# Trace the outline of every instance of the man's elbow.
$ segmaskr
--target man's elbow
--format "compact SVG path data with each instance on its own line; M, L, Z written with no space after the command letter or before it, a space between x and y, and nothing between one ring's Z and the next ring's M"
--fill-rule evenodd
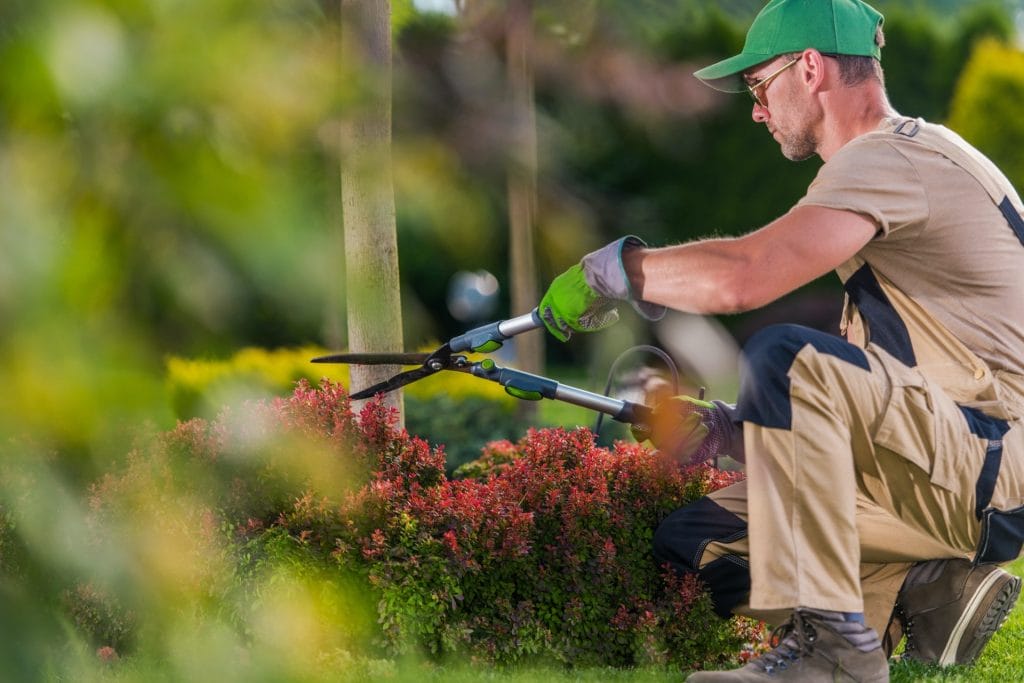
M763 283L754 282L746 273L736 273L734 277L722 283L718 289L717 312L725 314L736 314L750 311L766 305L777 297L766 292Z

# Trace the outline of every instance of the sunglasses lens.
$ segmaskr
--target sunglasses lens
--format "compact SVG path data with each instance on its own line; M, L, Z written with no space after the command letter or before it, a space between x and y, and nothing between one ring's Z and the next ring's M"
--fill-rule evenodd
M762 96L770 82L777 77L784 71L798 62L800 58L797 57L762 79L752 85L748 85L747 88L755 102L763 108L767 108L767 104Z
M757 86L753 88L748 88L751 97L755 103L762 107L766 107L760 96L758 92L761 86Z

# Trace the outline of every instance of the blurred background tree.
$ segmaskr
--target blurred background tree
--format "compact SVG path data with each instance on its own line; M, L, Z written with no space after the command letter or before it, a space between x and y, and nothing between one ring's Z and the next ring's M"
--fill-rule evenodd
M403 348L402 321L391 145L392 111L392 41L390 0L342 0L340 19L342 58L347 72L360 75L358 100L341 115L341 168L342 220L344 228L348 346L352 352L401 352ZM400 370L399 366L354 366L351 370L351 392L358 392L383 381ZM402 391L388 393L384 400L402 414Z

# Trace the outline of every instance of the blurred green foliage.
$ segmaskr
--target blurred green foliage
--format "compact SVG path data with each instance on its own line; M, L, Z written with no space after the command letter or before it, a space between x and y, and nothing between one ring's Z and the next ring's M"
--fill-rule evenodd
M0 5L0 321L1 431L32 434L50 442L84 477L121 455L122 427L149 419L170 425L162 378L163 357L226 357L242 346L341 345L344 331L338 192L339 130L346 110L370 85L339 56L335 4L304 0L50 0ZM537 95L541 158L539 260L545 282L584 252L628 230L658 245L708 234L736 234L780 215L797 199L816 170L816 161L793 166L750 118L747 100L719 95L693 84L691 69L739 48L750 3L665 5L567 0L538 9ZM507 283L505 172L508 157L501 43L490 24L460 28L452 17L419 13L407 0L395 4L395 174L407 347L450 336L469 325L453 319L444 305L448 278L459 269L489 269ZM979 36L1008 40L1012 26L1000 5L965 3L953 18L888 5L886 62L893 101L903 112L943 119L966 57ZM555 360L581 362L594 340L551 347ZM741 338L761 320L761 313L727 320ZM823 325L836 316L826 312L813 322ZM835 293L831 277L817 286Z
M965 68L953 102L949 125L975 144L1005 172L1018 189L1024 188L1024 157L1019 152L1024 146L1024 118L1020 115L1024 104L1024 53L995 41L986 41L979 45Z
M99 552L89 541L89 485L129 460L139 426L170 427L178 415L288 389L261 379L288 364L288 383L307 354L242 371L237 349L343 345L344 308L338 169L345 110L373 85L339 55L335 2L312 0L3 0L0 4L0 583L0 676L6 680L234 680L314 679L347 657L322 629L338 620L347 589L283 537L245 548L254 594L235 594L266 653L239 670L227 670L241 638L228 621L196 622L189 613L208 605L209 592L160 593L163 579L195 581L204 575L174 574L184 558L202 557L214 568L225 558L180 532L202 522L196 479L186 476L165 491L139 486L140 516L125 515L122 539ZM658 245L709 234L735 234L774 218L800 197L818 162L791 165L750 117L749 101L709 92L692 82L691 70L736 50L758 1L559 0L537 7L537 93L541 159L539 197L541 279L546 281L589 249L629 230ZM408 349L463 330L444 308L448 277L459 269L487 268L507 282L505 172L508 155L501 38L490 23L465 28L447 16L418 14L410 0L395 0L395 177ZM948 121L1024 186L1021 146L1022 54L1013 44L1012 3L878 0L888 17L884 63L892 101L903 113ZM432 439L465 446L496 424L519 430L490 397L463 395L456 376L442 380L453 397L430 403L439 379L424 382L424 418L438 429ZM164 649L112 673L76 627L115 643L139 605L178 605L148 635ZM252 374L238 384L167 391L166 358L229 358L224 376ZM124 613L80 594L70 615L67 593L88 578L129 589ZM324 638L327 661L316 672L294 663L304 633ZM728 320L739 337L768 315L809 316L806 300L787 300L771 313ZM394 676L394 662L347 662L356 677ZM581 361L592 339L553 349L564 360ZM838 298L831 278L815 286Z
M331 258L339 255L326 215L326 198L337 151L331 131L355 81L339 68L332 30L315 2L110 0L105 2L50 1L0 4L0 243L5 267L0 268L0 372L6 388L0 399L0 427L4 433L31 433L49 439L65 453L110 460L123 448L118 430L149 419L170 422L160 372L164 353L224 353L248 338L267 343L313 336L337 290Z
M750 11L763 3L600 3L580 1L547 5L539 11L536 87L539 123L541 168L538 257L544 283L588 251L624 233L636 233L656 246L711 235L740 235L785 213L802 195L821 163L815 158L796 165L782 157L770 136L750 119L752 105L747 97L715 93L695 83L689 72L741 49ZM460 181L454 191L465 208L453 214L456 226L470 206L478 218L504 222L504 154L494 122L503 116L497 47L466 40L453 22L434 15L409 25L399 40L415 82L398 93L395 124L398 138L426 136L443 144L470 181ZM1009 43L1015 30L1005 4L988 2L947 3L940 12L927 11L924 3L885 3L887 43L882 56L892 103L902 113L941 122L947 117L954 87L974 45L985 36ZM399 186L400 250L403 255L403 278L435 317L443 336L456 333L460 326L442 308L446 280L436 273L486 266L507 282L505 241L491 232L456 239L447 222L435 223L419 203L406 204ZM724 319L741 341L772 315L831 330L837 326L841 294L838 281L829 275L811 286L833 304L808 306L808 292L781 302L769 310ZM555 359L579 362L594 340L584 338L571 345L551 345L549 352ZM439 214L450 213L434 193L430 193ZM438 232L446 248L428 250ZM448 248L461 240L462 250Z

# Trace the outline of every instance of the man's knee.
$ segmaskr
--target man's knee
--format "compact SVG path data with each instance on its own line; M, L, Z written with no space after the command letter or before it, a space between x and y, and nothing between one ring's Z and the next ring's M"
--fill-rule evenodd
M741 420L765 427L790 429L792 421L792 410L790 398L790 371L799 353L809 345L819 353L835 357L868 371L869 365L864 351L838 337L801 326L787 324L767 327L756 334L745 344L741 354L739 399L737 405L738 415Z
M719 505L709 498L704 497L670 514L657 529L654 536L654 556L659 565L667 564L678 573L697 573L708 587L716 613L725 618L731 615L732 609L747 598L750 588L749 566L745 558L732 555L720 557L702 567L701 563L708 544L712 542L728 543L746 537L747 524L739 517Z

